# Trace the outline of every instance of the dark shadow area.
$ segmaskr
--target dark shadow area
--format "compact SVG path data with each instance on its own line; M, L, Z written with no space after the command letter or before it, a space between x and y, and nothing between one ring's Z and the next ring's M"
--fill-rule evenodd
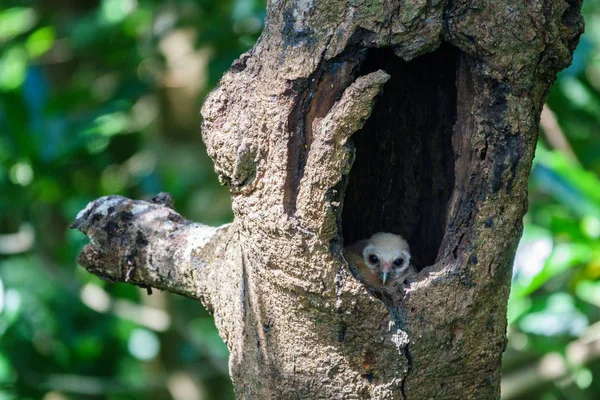
M357 76L364 75L379 69L385 70L391 77L364 127L352 137L356 150L356 159L349 176L345 194L342 221L344 243L349 244L380 231L385 231L400 234L406 238L411 247L414 264L420 269L435 262L446 229L447 207L454 185L454 170L455 158L452 142L452 135L457 113L457 95L456 80L458 51L450 46L443 46L436 51L408 62L396 57L391 49L370 49Z

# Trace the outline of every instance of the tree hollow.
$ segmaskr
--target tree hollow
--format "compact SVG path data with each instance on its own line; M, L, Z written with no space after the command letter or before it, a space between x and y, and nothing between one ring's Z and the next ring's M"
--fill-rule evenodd
M446 228L448 206L455 184L455 160L457 156L453 148L453 135L463 134L453 130L457 120L457 69L459 53L455 48L445 45L435 51L407 62L396 56L391 48L369 49L358 73L359 76L381 69L391 75L368 120L362 129L353 135L352 140L355 147L356 157L347 181L342 218L342 227L344 243L349 244L381 231L391 232L402 235L410 243L414 264L420 269L436 262Z

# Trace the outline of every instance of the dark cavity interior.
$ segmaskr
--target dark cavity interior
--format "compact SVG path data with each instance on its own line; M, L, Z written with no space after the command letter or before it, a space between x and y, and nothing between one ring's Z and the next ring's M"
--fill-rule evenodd
M356 159L348 178L343 209L342 222L344 243L349 244L381 231L400 234L410 243L413 262L419 269L435 263L446 227L447 207L454 185L454 169L455 157L452 144L453 129L457 113L457 98L456 77L458 54L455 49L448 46L408 62L396 57L391 49L373 49L369 51L357 75L364 75L379 69L385 70L391 77L377 101L370 117L362 129L352 136L356 151Z

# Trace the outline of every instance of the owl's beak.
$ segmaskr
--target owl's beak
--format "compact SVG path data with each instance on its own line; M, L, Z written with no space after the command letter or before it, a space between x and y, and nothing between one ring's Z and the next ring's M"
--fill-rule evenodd
M388 275L391 269L391 264L389 263L384 263L382 266L381 273L381 277L383 285L385 285L387 280Z

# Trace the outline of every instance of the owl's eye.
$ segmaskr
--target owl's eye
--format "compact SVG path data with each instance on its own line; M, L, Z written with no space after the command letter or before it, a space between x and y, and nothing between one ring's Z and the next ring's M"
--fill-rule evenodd
M368 256L369 261L373 264L376 264L379 260L377 256L373 254L372 254Z
M394 265L399 267L400 266L403 264L404 260L402 258L398 258L394 260Z

